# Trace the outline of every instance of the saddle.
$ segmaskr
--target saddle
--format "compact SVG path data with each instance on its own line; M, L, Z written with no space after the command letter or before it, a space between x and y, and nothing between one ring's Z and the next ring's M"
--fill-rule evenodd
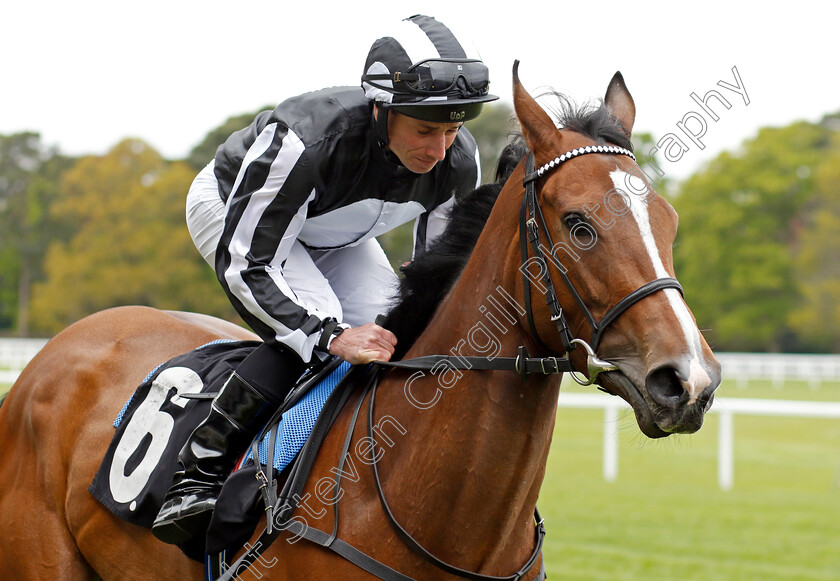
M116 432L89 489L92 495L115 515L128 522L150 529L178 468L178 454L194 429L208 414L213 399L230 373L260 343L256 341L223 341L210 343L166 362L150 372L126 403L113 422ZM191 558L204 563L206 553L241 547L255 529L265 505L273 507L276 500L274 477L290 471L297 455L307 440L322 409L351 367L348 363L333 357L307 370L237 464L222 489L206 537L195 538L180 547Z

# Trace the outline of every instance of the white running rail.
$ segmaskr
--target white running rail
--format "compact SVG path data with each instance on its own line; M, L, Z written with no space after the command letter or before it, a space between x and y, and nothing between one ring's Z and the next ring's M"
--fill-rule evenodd
M37 353L46 344L47 339L2 338L0 341L0 384L13 384L25 366Z
M736 387L744 387L752 380L770 380L773 387L781 388L786 381L794 380L807 382L811 387L816 388L823 382L840 382L840 355L810 354L746 353L721 353L716 352L715 356L721 364L723 377L727 380L735 381Z
M840 419L840 402L817 402L785 400L734 398L715 398L714 404L708 413L717 413L720 417L718 432L718 484L721 489L728 490L732 488L734 480L734 453L733 418L734 414L836 419ZM630 409L628 404L617 397L600 394L571 393L561 392L559 399L560 408L604 409L603 454L602 470L604 479L609 482L615 481L618 474L618 413L620 409Z

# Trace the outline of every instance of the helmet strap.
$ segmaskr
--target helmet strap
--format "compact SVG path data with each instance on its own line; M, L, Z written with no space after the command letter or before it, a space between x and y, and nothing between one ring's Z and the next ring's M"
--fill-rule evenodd
M379 146L383 149L387 148L389 143L388 126L388 113L389 113L387 104L377 103L373 106L376 108L374 123L377 138Z
M401 160L388 147L389 143L388 124L389 108L388 104L376 103L377 113L373 120L374 130L378 145L386 160L399 166L403 166Z

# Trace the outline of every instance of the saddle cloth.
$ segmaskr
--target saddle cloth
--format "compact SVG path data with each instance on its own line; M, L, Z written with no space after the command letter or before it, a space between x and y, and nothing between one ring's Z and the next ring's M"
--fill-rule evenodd
M212 400L231 372L260 343L255 341L216 341L171 359L150 372L124 406L113 422L116 432L89 488L90 493L117 517L150 529L178 468L177 455L194 429L208 414ZM253 470L242 469L227 480L218 501L215 515L206 538L196 538L180 548L189 556L203 562L206 546L227 547L253 532L260 514L258 484ZM304 444L326 400L351 366L343 362L325 378L313 386L280 418L273 449L274 467L278 473L289 465ZM267 428L258 446L259 460L265 465L270 444ZM239 468L255 467L250 449L238 463Z

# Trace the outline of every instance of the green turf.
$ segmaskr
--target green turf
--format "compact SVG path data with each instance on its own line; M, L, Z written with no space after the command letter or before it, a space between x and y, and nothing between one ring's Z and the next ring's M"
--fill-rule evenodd
M619 421L619 471L617 481L607 484L602 476L603 411L560 409L540 505L548 530L545 553L549 578L568 580L645 581L651 579L690 581L730 580L793 581L840 580L840 423L836 420L734 416L735 469L733 490L721 491L717 484L717 415L711 414L698 434L651 441L640 435L630 411L621 413ZM838 386L824 386L815 390L805 385L779 389L757 383L741 391L724 387L725 397L781 397L838 401Z

